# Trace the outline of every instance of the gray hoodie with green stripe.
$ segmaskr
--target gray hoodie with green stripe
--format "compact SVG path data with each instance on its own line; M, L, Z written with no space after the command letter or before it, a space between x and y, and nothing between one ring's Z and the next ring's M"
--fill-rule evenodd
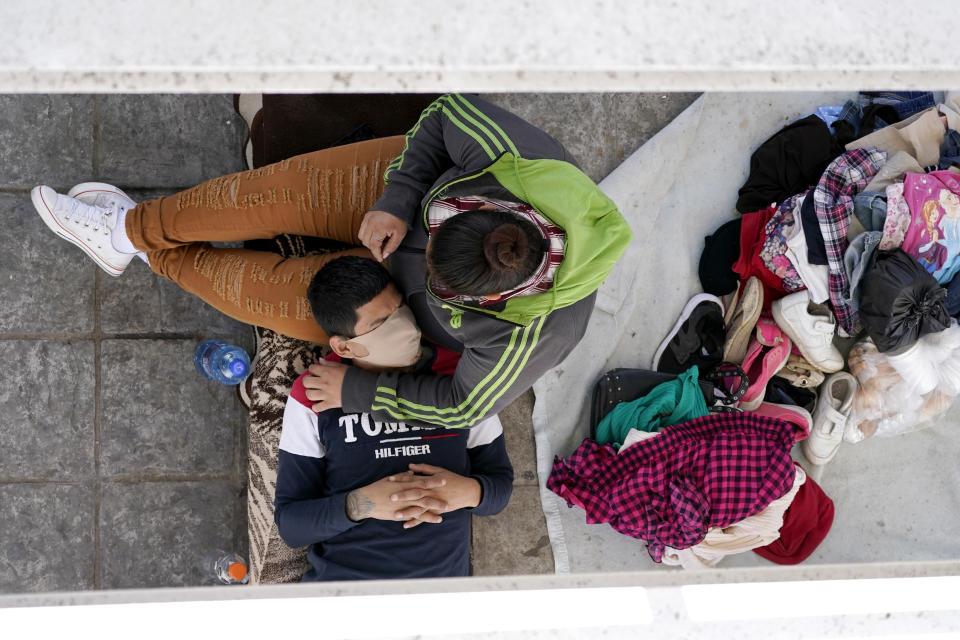
M585 332L594 304L596 290L630 242L632 233L613 202L576 166L572 157L555 139L517 116L473 96L449 94L430 104L407 135L406 148L385 170L386 190L372 209L386 211L404 220L410 229L399 249L388 259L388 267L427 337L464 353L453 376L367 372L352 366L345 377L342 396L344 412L370 412L376 420L467 429L486 417L497 413L533 384L546 371L562 362ZM470 195L527 203L566 232L565 255L549 292L511 298L493 306L482 307L442 300L431 292L426 278L427 208L434 199Z

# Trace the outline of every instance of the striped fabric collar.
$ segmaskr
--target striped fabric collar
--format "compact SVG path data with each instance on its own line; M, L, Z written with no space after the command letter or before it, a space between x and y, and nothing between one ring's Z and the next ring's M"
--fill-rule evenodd
M525 218L535 225L545 239L549 240L549 248L536 271L526 280L513 290L504 293L496 300L490 300L454 294L438 287L434 287L434 293L443 300L488 306L500 303L510 298L537 294L550 290L556 273L563 259L565 244L565 233L563 229L553 224L528 204L474 196L465 196L434 200L428 208L427 219L429 230L431 234L447 219L463 212L493 207L515 213Z

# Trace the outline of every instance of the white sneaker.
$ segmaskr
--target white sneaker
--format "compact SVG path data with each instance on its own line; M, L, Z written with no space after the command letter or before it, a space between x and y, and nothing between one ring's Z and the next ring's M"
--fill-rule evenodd
M54 233L84 250L104 271L115 277L122 274L136 254L117 251L112 244L111 235L117 221L118 208L89 205L75 198L59 194L48 186L37 186L31 192L31 199L41 218Z
M813 425L808 438L802 441L801 446L804 455L813 465L823 465L831 461L836 454L843 439L847 420L851 412L858 388L858 382L850 373L840 372L829 376L821 386L818 401L813 414Z
M840 371L844 365L843 357L833 343L833 336L837 325L828 310L822 315L811 314L808 309L809 293L804 290L774 301L771 306L772 313L776 323L791 339L808 362L822 371L828 373Z

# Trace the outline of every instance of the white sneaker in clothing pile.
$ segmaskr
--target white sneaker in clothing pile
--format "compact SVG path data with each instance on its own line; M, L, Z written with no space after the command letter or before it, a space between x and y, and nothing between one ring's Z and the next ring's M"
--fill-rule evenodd
M822 313L810 313L809 308L809 293L804 290L784 297L773 302L771 308L774 319L783 332L787 334L809 363L824 372L829 373L841 370L844 365L843 357L833 344L833 340L836 324L832 315L827 309Z
M808 438L802 441L801 446L804 455L813 465L824 465L831 461L836 454L843 439L847 420L852 410L858 388L858 381L850 374L843 371L828 376L820 389L818 400L813 415L813 424Z
M48 186L37 186L31 192L31 199L43 221L55 234L79 247L88 255L105 271L112 276L118 276L122 274L136 254L117 251L113 246L111 236L117 221L121 208L126 208L117 194L113 196L113 206L101 206L84 202L80 199L60 194ZM94 198L109 197L98 193ZM127 201L132 202L126 195L119 192Z

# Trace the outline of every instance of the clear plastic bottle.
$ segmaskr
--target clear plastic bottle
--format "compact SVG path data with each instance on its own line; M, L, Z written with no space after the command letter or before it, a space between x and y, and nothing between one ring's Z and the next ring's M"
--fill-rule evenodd
M250 359L245 350L238 346L228 344L218 340L209 340L199 345L196 351L194 360L197 371L207 378L228 385L237 385L247 377L250 369Z
M247 565L243 557L237 554L221 551L217 551L218 556L214 559L212 567L214 576L223 584L247 584L249 580Z

